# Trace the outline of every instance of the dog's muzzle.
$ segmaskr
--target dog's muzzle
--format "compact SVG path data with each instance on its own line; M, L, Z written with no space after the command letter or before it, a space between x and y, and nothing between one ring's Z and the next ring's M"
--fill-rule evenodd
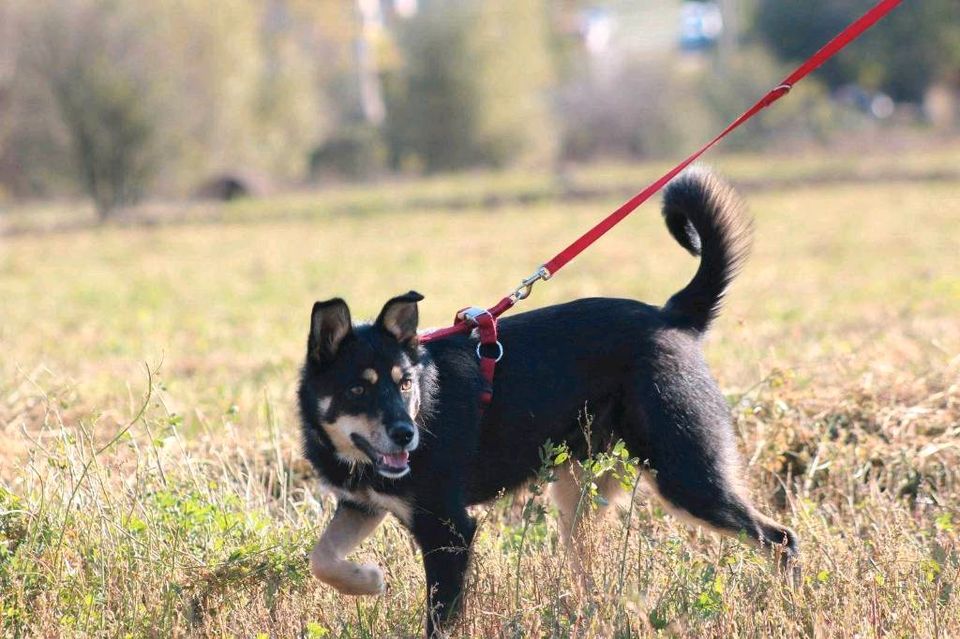
M409 452L417 447L418 441L416 427L408 423L390 425L386 430L390 440L400 447L400 451L387 453L379 451L364 437L356 433L350 435L352 442L367 455L380 475L392 479L397 479L404 476L410 472L409 461Z

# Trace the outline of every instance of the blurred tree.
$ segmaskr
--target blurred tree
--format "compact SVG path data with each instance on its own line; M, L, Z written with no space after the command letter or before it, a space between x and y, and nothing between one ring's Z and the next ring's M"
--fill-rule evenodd
M449 170L478 165L501 166L509 164L549 162L555 150L547 92L552 76L544 0L460 0L456 2L425 2L416 17L398 25L401 66L386 78L387 117L386 132L394 166L420 165L430 171Z
M263 168L271 174L287 179L300 179L308 174L308 155L322 137L324 130L332 126L333 118L321 92L318 69L325 62L313 55L305 28L309 15L298 11L296 5L283 0L270 0L266 18L261 18L260 63L253 105L253 119L252 138L259 146L257 153L264 158Z
M554 79L547 19L547 0L484 0L479 24L475 27L477 34L476 60L480 63L474 71L478 76L483 101L478 129L480 143L493 165L522 164L544 165L550 162L557 150L555 130L551 115L550 93Z
M12 3L0 1L0 116L0 152L0 201L4 198L8 189L15 189L22 178L10 149L13 145L11 141L15 131L13 118L9 117L14 103L12 93L15 75L18 44L17 13Z
M84 188L93 201L99 217L103 220L120 207L138 202L155 174L157 164L153 144L156 134L155 120L141 98L143 91L137 79L111 69L104 59L94 60L86 54L75 58L75 63L51 79L51 88L64 124L70 135L72 151Z
M166 111L168 157L174 159L166 174L176 191L194 185L206 175L240 171L259 173L283 180L301 179L306 173L308 153L328 125L316 69L324 63L313 52L301 4L286 1L218 0L215 12L206 0L168 0L161 3L137 3L146 25L141 32L153 51L157 67L152 79L162 93Z
M927 87L936 81L956 74L960 66L960 2L956 0L923 0L903 3L858 42L833 60L825 64L819 74L832 88L852 82L871 89L883 90L898 100L919 101ZM807 0L801 1L759 0L753 29L762 41L783 60L799 60L809 55L874 4L874 0Z
M332 130L339 115L327 88L348 65L343 60L335 3L317 3L301 0L219 0L214 7L205 0L166 0L162 2L117 2L113 0L2 0L2 31L18 35L0 43L0 103L4 112L0 128L0 179L20 192L34 194L69 193L74 189L67 177L91 194L102 211L137 200L148 186L167 193L185 193L212 175L238 171L292 181L307 175L309 152Z
M116 5L78 0L65 0L59 3L46 3L37 17L32 64L47 86L67 137L76 172L85 191L93 201L100 219L104 220L119 207L138 201L156 172L156 146L157 122L155 106L147 89L147 80L138 70L136 62L142 60L143 51L138 48L139 41L135 29L121 18Z
M474 9L461 2L423 8L417 16L398 27L398 42L402 58L401 66L396 73L386 78L384 86L387 109L385 129L393 165L402 168L417 164L432 170L463 167L481 161L470 125L478 119L479 100L472 70L477 61L472 59L467 41L471 36L469 26L474 17Z

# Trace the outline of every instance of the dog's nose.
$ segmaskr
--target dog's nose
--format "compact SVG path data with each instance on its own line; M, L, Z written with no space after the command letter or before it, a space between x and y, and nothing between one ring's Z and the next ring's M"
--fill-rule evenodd
M405 446L413 440L415 433L414 427L412 424L405 422L397 422L389 426L387 430L387 434L394 442L400 446Z

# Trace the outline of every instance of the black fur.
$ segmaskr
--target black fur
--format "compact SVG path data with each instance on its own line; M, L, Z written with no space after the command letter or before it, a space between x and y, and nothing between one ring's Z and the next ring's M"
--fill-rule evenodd
M664 307L664 311L675 315L674 322L703 333L718 313L725 290L740 268L749 250L751 225L748 218L743 215L740 200L730 187L705 170L697 168L685 172L668 185L664 195L662 212L669 231L678 242L692 254L702 258L695 276L687 286L672 297Z
M737 456L728 407L702 356L700 341L745 253L750 229L731 190L709 174L689 171L668 186L664 199L664 215L671 234L687 249L703 258L692 281L660 308L627 299L584 299L503 318L498 325L505 354L497 367L492 404L482 417L477 404L481 385L475 353L476 339L462 335L418 346L415 340L399 339L379 322L351 328L332 359L319 358L312 336L299 392L307 456L344 501L375 509L362 495L367 488L411 504L412 518L405 522L422 548L429 596L428 634L456 610L476 525L465 508L525 484L540 466L539 450L547 440L566 442L577 455L584 456L588 447L578 418L586 408L594 417L592 430L608 442L623 438L631 454L650 464L652 482L670 506L725 532L745 534L762 545L781 546L787 558L797 554L795 533L756 512L738 486ZM410 472L398 480L382 477L368 463L344 464L323 424L346 414L365 414L385 425L404 418L403 412L419 426L420 444L410 455ZM367 393L368 405L353 403L343 395L368 367L377 370L378 383ZM401 392L388 373L396 365L414 381L416 398ZM413 292L387 303L415 304ZM316 406L328 395L333 398L325 415ZM407 330L413 309L406 308Z

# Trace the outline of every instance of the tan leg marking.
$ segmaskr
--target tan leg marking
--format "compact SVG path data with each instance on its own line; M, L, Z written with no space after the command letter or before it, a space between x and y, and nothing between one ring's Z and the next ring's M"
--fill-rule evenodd
M559 510L560 528L571 569L583 588L591 587L588 571L588 559L590 554L587 550L586 523L595 515L603 516L613 509L609 507L625 494L618 480L610 473L605 474L597 481L598 493L609 503L604 506L594 506L591 502L591 497L581 482L582 470L576 462L568 462L557 471L557 480L549 485L549 494Z
M384 589L384 580L382 571L376 565L359 565L345 560L345 556L374 531L384 517L384 512L372 514L348 507L339 506L328 526L310 554L310 569L313 576L332 586L342 593L352 595L374 595L382 593Z

